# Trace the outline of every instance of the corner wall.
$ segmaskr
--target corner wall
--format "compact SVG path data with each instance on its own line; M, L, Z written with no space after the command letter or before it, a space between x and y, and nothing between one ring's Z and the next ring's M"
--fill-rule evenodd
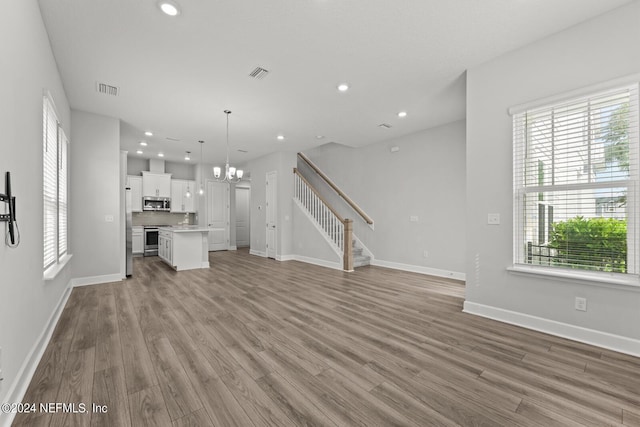
M509 107L556 95L623 76L640 72L640 57L637 44L640 39L640 1L630 4L467 71L467 173L466 228L467 250L466 261L467 281L465 310L603 346L615 348L640 355L640 289L618 286L598 286L578 281L516 275L505 270L512 264L512 119L506 111ZM588 312L574 310L574 297L588 298ZM501 213L500 226L487 225L487 213Z
M369 231L349 207L346 212L338 208L345 217L354 219L355 233L375 256L375 263L383 266L464 279L465 231L465 121L458 121L410 135L358 148L352 148L337 144L328 144L304 152L323 172L374 220L374 231ZM391 147L397 147L399 151L391 152Z
M123 190L120 185L120 123L118 119L72 109L72 125L70 153L70 170L73 178L70 182L70 193L71 197L70 210L73 221L70 228L70 241L74 251L74 284L85 284L120 280L122 251L121 232L124 226L121 221L121 195Z
M5 171L11 171L12 189L17 201L16 211L20 233L20 245L14 249L5 245L5 223L0 223L0 328L1 366L4 378L0 383L0 403L19 402L28 384L23 381L33 371L46 342L45 337L50 320L66 296L65 290L71 278L71 271L74 259L51 281L43 281L43 242L42 161L42 128L43 90L48 90L53 98L65 132L70 137L70 115L69 106L41 16L37 1L33 0L3 2L3 11L0 15L0 65L3 74L0 83L0 127L2 134L0 141L0 193L5 193ZM8 425L12 414L0 413L0 426ZM0 213L6 213L6 204L1 203Z

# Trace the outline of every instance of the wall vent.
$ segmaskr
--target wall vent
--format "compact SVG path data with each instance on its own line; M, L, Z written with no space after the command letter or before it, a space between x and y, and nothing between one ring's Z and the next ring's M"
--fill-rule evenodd
M239 149L236 151L243 153L248 153L248 150L240 149Z
M384 123L380 124L377 126L384 129L390 129L392 126L388 124Z
M265 77L266 77L269 72L269 71L261 67L256 67L249 75L249 77L256 79L261 79Z
M164 139L175 142L179 142L182 140L170 137L167 137Z
M106 83L96 82L96 88L97 92L103 94L111 96L118 96L119 94L119 89L118 87L107 84Z

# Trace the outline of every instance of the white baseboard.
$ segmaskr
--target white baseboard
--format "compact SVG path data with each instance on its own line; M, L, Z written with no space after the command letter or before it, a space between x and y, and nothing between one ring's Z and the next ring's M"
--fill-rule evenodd
M250 249L250 255L254 255L267 258L267 256L266 252L259 251L252 249Z
M77 287L91 285L106 283L114 282L118 282L124 279L122 277L120 274L111 274L107 275L84 277L71 279L70 284L71 287Z
M640 357L640 340L637 340L621 336L538 317L481 304L465 301L464 304L463 312L491 319L564 338L612 350L618 352Z
M418 266L382 260L376 259L371 259L371 265L395 269L439 277L448 278L465 281L466 277L465 273L451 271L432 268L428 267Z
M319 259L298 255L291 255L291 260L294 260L311 264L328 268L339 270L343 270L343 265L339 262L333 262L325 260Z
M234 246L229 246L228 250L235 251L237 250L237 246L233 245Z
M47 322L43 330L19 370L14 381L9 388L6 398L6 403L13 403L22 402L25 394L30 383L41 359L48 345L56 325L71 293L72 288L70 283L65 289ZM0 412L0 426L9 427L15 417L16 413L4 413Z
M295 255L277 255L276 258L276 260L281 261L285 261L296 260Z

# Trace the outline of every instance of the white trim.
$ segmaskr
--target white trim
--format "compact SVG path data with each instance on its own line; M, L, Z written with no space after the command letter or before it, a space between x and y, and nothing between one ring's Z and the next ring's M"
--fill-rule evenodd
M640 280L637 275L616 273L600 272L593 272L582 270L574 270L555 267L549 267L517 264L507 268L507 271L514 274L536 276L548 279L556 279L569 282L583 282L587 284L618 289L622 286L627 287L624 289L640 292Z
M464 304L463 312L470 314L488 318L510 324L568 339L588 344L635 356L640 357L640 340L639 340L573 325L552 320L481 304L465 301Z
M588 86L579 88L565 93L542 98L514 106L508 108L508 114L512 116L528 110L533 110L551 104L561 103L572 99L590 95L598 92L602 92L631 85L636 84L640 81L640 73L636 73Z
M371 259L371 265L389 268L422 274L465 281L466 277L465 273L451 271L427 267L406 264L383 260Z
M260 256L261 257L265 257L266 259L267 255L266 252L262 251L258 251L253 249L250 249L249 254L250 252L250 255Z
M120 273L115 274L96 276L77 278L71 279L70 284L71 287L78 287L105 283L118 282L122 280L122 277Z
M43 276L43 281L50 281L55 279L58 274L62 271L71 259L73 255L71 254L65 254L58 262L52 265L44 271Z
M7 393L5 402L13 403L16 402L22 402L28 387L47 347L56 326L71 293L70 283L65 289L47 322L43 330L25 359ZM7 414L0 412L0 425L7 427L11 425L16 414L12 413Z
M295 260L295 255L276 255L276 260L279 261L286 261Z
M203 261L201 264L200 268L210 268L210 263L207 261Z
M333 262L325 260L298 255L293 255L291 259L297 261L315 265L332 269L344 271L342 263L338 262Z
M232 250L235 251L237 250L237 246L235 245L231 245L233 246L229 246L228 250Z

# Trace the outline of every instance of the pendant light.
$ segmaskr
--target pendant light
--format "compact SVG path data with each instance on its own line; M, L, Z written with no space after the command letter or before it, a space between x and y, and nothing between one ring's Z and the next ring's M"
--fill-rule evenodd
M221 182L225 182L234 183L240 182L243 176L243 170L237 169L229 164L229 116L232 112L229 110L223 110L226 115L226 155L225 172L224 177L221 178L221 168L217 166L213 167L213 171L214 177L217 181Z
M202 150L204 142L205 141L201 140L199 141L200 145L200 149L201 153L200 158L200 187L198 191L198 195L203 196L204 194L203 181L203 155Z

